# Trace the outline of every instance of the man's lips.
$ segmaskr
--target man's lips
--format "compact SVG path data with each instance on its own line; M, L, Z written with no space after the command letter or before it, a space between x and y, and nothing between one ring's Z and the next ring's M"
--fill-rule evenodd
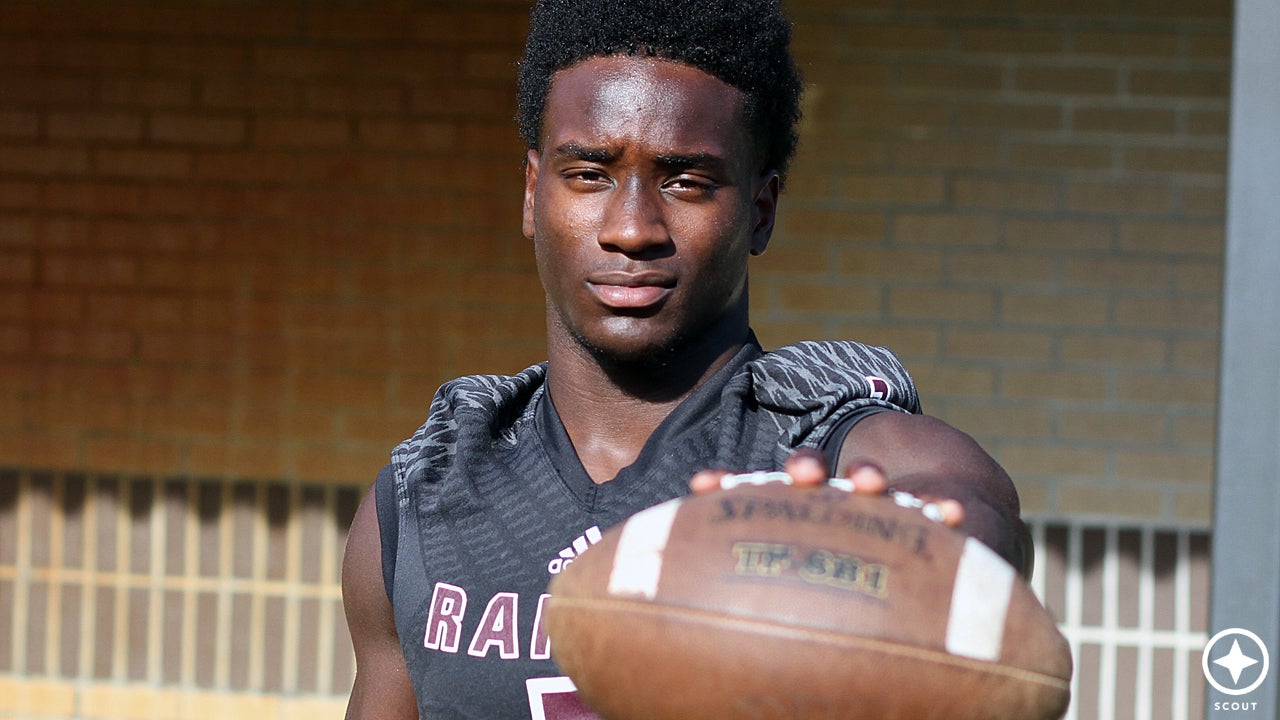
M592 275L587 278L586 284L591 293L605 306L616 309L641 309L651 307L661 302L671 293L675 285L675 279L665 273L651 272L611 272Z

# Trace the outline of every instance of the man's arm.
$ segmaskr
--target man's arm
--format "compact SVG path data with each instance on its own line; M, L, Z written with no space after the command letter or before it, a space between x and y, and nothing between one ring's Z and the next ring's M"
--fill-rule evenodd
M934 417L893 412L882 412L867 417L856 424L845 438L839 453L835 475L845 477L862 463L872 463L881 469L890 487L928 499L954 499L964 510L958 529L983 541L1011 563L1025 576L1030 575L1033 552L1029 534L1021 518L1017 492L1008 474L968 435Z
M346 714L347 720L400 720L417 718L416 700L395 626L393 612L382 577L381 544L374 489L371 485L356 512L348 536L342 568L342 584L344 609L355 652L357 670Z

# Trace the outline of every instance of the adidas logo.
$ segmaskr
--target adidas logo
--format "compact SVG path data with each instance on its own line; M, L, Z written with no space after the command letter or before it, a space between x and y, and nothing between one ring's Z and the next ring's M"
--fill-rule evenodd
M547 567L549 573L553 575L558 574L591 546L601 542L601 532L598 526L592 526L574 540L569 547L562 549L557 556L550 561Z

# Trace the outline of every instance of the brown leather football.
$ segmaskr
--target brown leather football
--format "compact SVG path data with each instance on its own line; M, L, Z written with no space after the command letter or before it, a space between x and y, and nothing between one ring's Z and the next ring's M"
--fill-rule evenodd
M607 720L850 719L887 720L1060 719L1069 703L1072 665L1069 647L1048 613L1010 565L985 546L886 498L860 496L832 487L802 489L775 482L678 499L642 511L611 531L553 580L546 612L553 657L589 704Z

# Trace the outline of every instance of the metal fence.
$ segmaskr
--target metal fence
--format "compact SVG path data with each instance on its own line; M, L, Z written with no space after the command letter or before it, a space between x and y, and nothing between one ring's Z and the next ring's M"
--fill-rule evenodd
M144 703L104 709L101 699L146 694L327 699L336 707L349 689L354 667L341 606L338 570L346 531L362 489L263 482L234 482L8 470L0 472L0 684L11 689L34 683L51 691L18 701L0 696L0 718L195 717L178 701L160 711ZM1061 624L1077 659L1070 720L1196 720L1202 717L1204 685L1198 656L1206 640L1210 534L1203 528L1176 528L1038 519L1031 522L1038 555L1032 586ZM87 701L86 688L116 689Z

